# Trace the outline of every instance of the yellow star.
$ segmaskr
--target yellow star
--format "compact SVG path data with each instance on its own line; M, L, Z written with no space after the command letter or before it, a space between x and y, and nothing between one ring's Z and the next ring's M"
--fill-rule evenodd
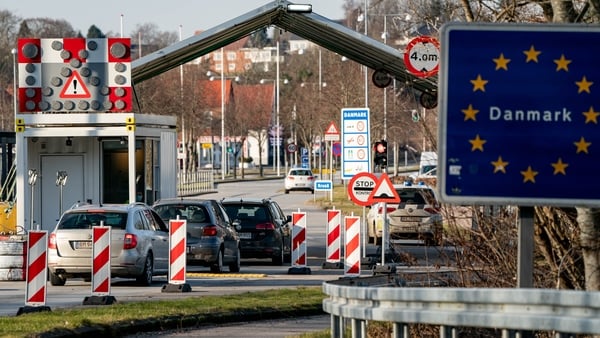
M529 181L533 183L535 183L535 176L539 173L537 172L532 170L531 166L528 166L527 170L525 171L521 171L520 173L524 176L523 183L525 183Z
M556 71L558 71L563 70L568 72L568 66L572 61L565 58L564 54L562 54L560 59L555 60L553 61L557 64L557 68Z
M581 152L588 153L588 148L591 144L591 142L586 142L584 138L582 136L578 142L574 142L574 146L575 144L577 148L576 153L577 154Z
M465 114L464 121L466 121L470 119L474 121L476 121L476 115L479 111L480 110L473 109L472 104L469 104L468 108L466 109L460 110Z
M566 170L565 170L569 165L566 163L562 162L562 160L560 157L555 163L551 163L551 164L554 169L554 170L553 174L556 175L560 173L564 175L566 175Z
M583 112L583 114L586 118L585 123L592 122L596 124L597 124L597 118L600 113L594 111L593 106L591 106L587 112Z
M473 85L473 90L474 92L478 90L478 89L484 92L485 92L485 86L488 82L487 80L483 80L481 76L479 74L475 80L470 80L470 81Z
M538 55L542 53L540 51L536 51L533 45L532 45L529 50L522 52L527 56L526 59L526 63L531 61L538 62Z
M580 93L584 91L588 93L590 93L590 87L593 83L594 82L587 81L586 77L584 75L581 81L577 81L575 82L579 88L578 91L578 93Z
M503 161L502 157L500 155L496 161L492 161L491 163L494 167L494 169L493 173L502 172L502 173L506 173L506 167L509 163L510 162Z
M508 70L507 64L508 66L508 64L511 60L504 57L503 53L502 52L498 58L494 58L493 60L496 64L496 66L495 70L504 69L504 70Z
M472 148L471 151L479 150L483 152L483 143L484 145L487 141L480 138L481 137L477 134L475 139L470 140L468 141L472 144Z

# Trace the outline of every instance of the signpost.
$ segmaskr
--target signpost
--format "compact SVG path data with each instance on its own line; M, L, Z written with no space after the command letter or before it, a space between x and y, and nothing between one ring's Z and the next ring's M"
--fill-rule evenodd
M342 174L342 179L350 179L355 175L362 172L367 172L371 170L370 141L370 137L369 108L344 108L342 111L342 162L341 166Z
M317 191L328 191L330 196L330 201L334 200L333 199L333 182L330 180L316 180L314 184L314 190ZM313 195L314 200L317 197Z
M438 184L442 200L449 203L478 204L519 205L519 249L517 287L533 287L533 205L543 205L596 207L600 202L600 182L596 177L600 167L597 157L600 138L598 131L598 88L600 73L596 57L600 44L600 28L576 25L480 24L453 23L444 26L441 35L442 49L440 81L439 155Z

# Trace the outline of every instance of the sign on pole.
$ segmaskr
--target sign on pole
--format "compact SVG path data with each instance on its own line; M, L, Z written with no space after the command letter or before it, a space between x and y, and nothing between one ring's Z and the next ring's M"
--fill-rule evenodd
M370 133L369 112L369 108L344 108L342 111L342 158L341 166L342 172L342 179L350 179L355 175L362 172L369 172L371 167L370 144Z
M353 177L349 182L348 187L348 194L351 199L355 204L363 206L367 206L371 205L370 198L372 192L378 180L375 175L368 172L361 172Z
M595 57L600 51L600 27L569 25L483 24L452 23L442 29L442 59L439 85L440 91L440 129L438 183L443 201L464 204L506 204L526 206L543 205L573 206L597 206L600 202L600 181L597 176L600 166L597 156L600 152L600 134L598 128L600 105L597 99L600 92L600 68ZM585 184L585 189L573 188Z

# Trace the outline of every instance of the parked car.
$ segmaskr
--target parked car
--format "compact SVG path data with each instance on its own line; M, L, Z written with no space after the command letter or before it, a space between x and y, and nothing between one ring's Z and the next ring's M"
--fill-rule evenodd
M238 235L222 205L217 200L209 199L202 200L196 199L182 199L175 198L159 200L152 207L168 225L170 219L187 219L187 236L186 240L187 248L186 262L190 265L199 265L209 267L212 272L222 272L226 264L230 272L240 272L240 241Z
M442 244L443 234L443 229L442 216L440 212L440 204L434 189L427 185L406 183L402 185L393 185L400 198L400 204L384 203L381 202L373 204L367 214L368 234L369 242L380 246L382 241L383 219L384 206L387 206L387 215L390 240L399 239L414 239L423 240L426 245L438 245Z
M274 265L281 265L285 262L289 262L291 257L291 216L286 216L277 202L270 199L252 199L229 198L220 200L227 213L234 223L239 235L241 244L241 258L271 258Z
M97 205L85 204L76 206L64 212L55 228L49 235L48 256L49 279L52 285L61 286L65 284L68 278L83 278L91 281L92 255L92 227L102 225L111 227L111 240L110 244L111 258L111 277L135 278L138 283L145 286L151 285L155 275L167 275L169 262L168 228L159 216L148 206L142 203L135 203L124 205Z
M303 168L293 168L289 170L289 171L284 180L284 185L285 193L288 194L292 190L300 190L309 191L314 194L314 184L316 179L311 170Z

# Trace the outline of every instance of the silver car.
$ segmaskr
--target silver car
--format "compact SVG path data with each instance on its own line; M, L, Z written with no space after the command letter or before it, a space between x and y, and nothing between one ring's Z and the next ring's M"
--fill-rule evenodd
M400 198L400 203L384 203L380 202L371 206L367 216L367 227L369 242L381 246L384 221L383 215L385 210L389 227L389 235L391 240L402 239L411 239L424 241L426 245L441 245L443 241L443 221L440 209L440 204L436 196L434 189L424 184L406 184L402 185L393 185Z
M48 257L49 278L52 285L59 286L65 285L68 278L83 278L87 280L91 280L92 256L92 226L111 226L111 277L135 278L138 283L145 286L151 285L155 275L168 275L169 239L168 228L159 216L147 205L139 203L125 205L84 205L75 207L64 212L55 228L49 236Z
M185 219L187 223L187 265L198 265L210 267L211 271L216 273L223 272L224 265L227 265L230 272L240 272L240 241L239 237L222 205L218 201L210 199L203 200L199 199L186 199L175 198L159 200L152 206L166 224L173 219Z

